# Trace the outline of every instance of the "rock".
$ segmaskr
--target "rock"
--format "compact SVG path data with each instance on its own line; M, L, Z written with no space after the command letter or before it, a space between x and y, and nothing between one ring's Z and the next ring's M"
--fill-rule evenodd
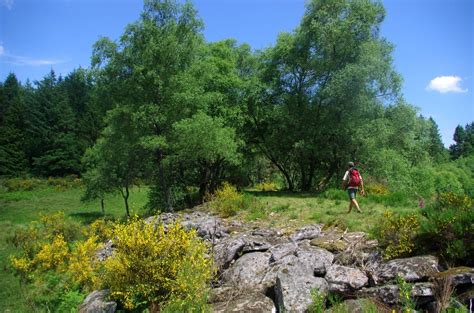
M157 223L162 222L166 230L167 224L173 223L179 220L182 226L187 229L195 229L199 236L207 240L217 239L229 236L229 231L224 225L222 219L207 213L198 211L193 211L195 212L183 214L173 213L163 213L158 216L154 216L150 217L145 220L148 223L153 222Z
M297 230L290 236L290 240L293 241L298 241L306 239L313 239L319 236L320 236L322 229L323 224L315 224L313 225L309 225Z
M238 254L242 252L245 242L242 238L238 237L231 237L217 243L213 248L214 259L214 263L218 270L219 271L223 270L228 268L228 267L232 261L238 258Z
M252 292L248 293L243 293L234 297L227 298L223 301L214 303L212 304L213 312L217 313L232 312L241 312L264 313L276 313L276 309L274 304L272 300L261 293L257 292Z
M327 282L322 278L316 277L309 275L299 275L297 271L288 270L282 269L277 275L275 290L275 295L278 307L284 312L306 312L310 304L312 303L311 290L315 289L322 293L326 293L328 288Z
M295 255L299 245L293 242L288 242L290 243L285 243L281 244L271 247L268 251L271 255L270 262L276 262L280 260L284 257L288 255Z
M312 270L313 275L322 277L326 274L326 270L331 266L334 259L334 255L327 250L316 247L305 248L301 249L296 252L296 256L300 263L304 264Z
M345 250L347 246L347 242L342 240L342 233L340 232L334 232L327 234L323 234L322 236L312 239L310 242L311 245L316 246L322 248L331 252L340 252Z
M363 288L355 294L359 297L376 297L381 301L386 304L393 305L399 303L399 287L396 285L386 285L384 286L368 288ZM414 283L412 287L411 296L417 298L419 304L427 303L433 301L434 297L434 284L425 282L423 283Z
M411 258L395 259L386 263L382 263L372 274L372 278L374 279L375 283L379 285L392 280L399 274L406 282L414 282L424 280L431 276L438 271L438 259L433 256L419 256Z
M96 253L97 260L101 261L101 262L106 260L107 258L111 256L114 250L114 248L112 240L108 240L101 249L99 249Z
M79 308L79 313L112 313L116 311L117 306L116 302L106 300L109 295L109 290L97 290L89 294L83 302Z
M245 253L250 252L265 251L269 249L272 245L263 238L258 236L250 236L244 235L242 238L245 242L244 246L242 250Z
M368 277L361 271L357 269L349 267L337 265L333 265L328 269L325 277L329 285L329 291L344 292L359 289L368 284Z
M219 271L227 269L232 261L238 259L242 255L246 253L262 251L268 250L271 246L265 239L258 236L253 236L246 234L239 234L232 237L228 237L216 243L217 244L213 247L214 257L214 263Z
M241 257L228 269L222 275L224 286L237 286L242 289L258 289L258 287L261 283L269 266L271 253L254 252L252 253L245 254Z
M433 274L433 279L443 279L443 278L451 280L453 285L456 287L460 285L474 285L474 268L464 267L456 267L445 271Z
M399 294L399 289L397 285L386 285L384 286L368 288L364 288L356 293L357 297L361 297L376 298L382 302L389 305L393 305L398 302Z

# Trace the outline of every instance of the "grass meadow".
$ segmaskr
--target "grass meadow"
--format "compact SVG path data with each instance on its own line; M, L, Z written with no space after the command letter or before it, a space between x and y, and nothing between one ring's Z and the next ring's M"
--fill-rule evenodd
M256 226L276 227L290 232L294 229L306 224L321 223L339 226L354 231L368 231L377 221L387 209L399 212L413 211L417 209L417 204L401 195L392 194L383 196L369 195L358 199L364 213L358 213L354 210L347 215L348 205L347 194L341 190L329 190L321 194L276 192L264 192L249 189L244 192L244 196L252 203L244 210L240 210L234 218L250 222ZM14 248L7 243L7 238L12 235L16 227L20 227L40 218L40 216L63 211L67 217L86 224L102 217L99 200L85 203L80 201L83 191L82 187L78 186L63 188L43 184L31 190L10 191L0 190L0 259L1 270L0 275L0 312L31 312L32 307L28 305L28 300L17 278L11 273L8 256L14 252ZM125 217L125 211L122 197L118 193L109 195L105 198L105 209L106 217L112 219L119 219ZM144 206L147 200L147 187L136 187L131 190L129 201L132 214L142 215L146 213Z
M102 217L99 201L84 203L80 201L83 192L83 188L77 187L64 189L53 186L42 186L31 190L10 192L0 189L0 298L0 312L31 312L32 307L28 305L28 300L21 287L18 278L12 274L9 264L9 255L14 252L14 248L7 243L7 238L12 235L16 227L20 227L40 218L40 216L63 211L67 217L87 224L98 218ZM125 216L125 209L121 195L117 194L108 195L105 200L105 212L107 218L121 218ZM147 188L134 187L131 191L129 202L132 214L140 214L144 212L143 208L147 200Z

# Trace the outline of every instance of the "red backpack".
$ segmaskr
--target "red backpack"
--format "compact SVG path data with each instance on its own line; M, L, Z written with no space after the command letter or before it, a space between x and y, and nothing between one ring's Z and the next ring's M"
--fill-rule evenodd
M348 186L351 187L358 187L361 183L361 178L359 172L356 168L351 168L349 171L349 173L350 177Z

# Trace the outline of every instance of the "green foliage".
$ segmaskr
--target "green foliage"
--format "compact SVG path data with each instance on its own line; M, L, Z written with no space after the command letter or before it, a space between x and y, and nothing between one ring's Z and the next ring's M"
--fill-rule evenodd
M204 305L208 284L213 272L211 260L206 256L207 250L206 244L199 239L194 231L187 232L178 223L174 225L168 225L166 233L162 224L146 223L142 220L133 219L125 224L116 224L114 228L114 234L116 250L113 255L104 262L104 286L110 289L112 298L119 300L127 309L144 308L149 307L151 311L168 307L181 311L194 302Z
M247 203L244 200L244 195L238 192L235 186L232 185L227 182L224 182L221 187L218 188L212 196L210 196L211 204L211 208L217 212L223 217L227 217L236 215L238 211L245 209L243 205Z
M29 286L28 293L34 303L40 307L47 308L63 308L59 312L63 309L69 312L75 309L77 305L84 297L83 293L92 291L97 285L97 276L95 272L95 253L100 246L97 241L97 237L90 237L84 241L80 241L83 237L84 228L78 224L66 218L63 212L48 216L43 216L40 221L30 223L26 228L18 228L8 240L17 250L15 255L10 256L11 265L21 280L22 284Z
M412 284L407 283L400 275L397 275L396 279L396 283L398 287L398 302L403 313L404 312L413 312L415 309L416 301L412 298L411 294L412 288Z
M474 228L474 219L473 200L464 195L457 195L453 193L441 193L436 203L422 210L422 214L426 217L421 224L422 228L422 232L419 240L420 248L435 252L440 255L448 262L458 264L472 264L471 256L474 252L474 238L473 234Z
M415 214L405 214L403 215L395 214L391 211L386 211L383 216L378 222L376 226L373 227L371 231L379 241L380 246L383 250L383 254L384 258L389 259L408 255L414 250L415 244L415 238L418 233L420 226L419 217Z
M457 159L463 156L471 156L474 152L474 122L470 123L463 127L460 125L457 126L454 133L453 138L456 143L450 146L449 151L450 149L451 159Z
M326 294L324 293L318 292L320 291L314 288L310 290L312 301L312 302L308 308L308 312L313 313L324 313L326 308Z
M61 301L57 309L57 312L66 313L72 313L77 312L77 310L80 305L84 301L85 297L85 295L80 293L76 291L70 291L61 296Z

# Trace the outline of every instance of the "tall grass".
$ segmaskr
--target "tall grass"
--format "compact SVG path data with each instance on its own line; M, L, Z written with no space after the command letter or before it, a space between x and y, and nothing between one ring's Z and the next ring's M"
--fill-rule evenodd
M9 255L14 252L13 247L7 244L7 239L17 228L39 219L40 215L47 215L60 211L64 211L66 215L77 221L87 224L96 219L102 217L99 201L84 203L80 201L83 189L79 183L75 185L64 184L56 180L31 180L26 182L16 179L7 187L4 180L0 184L0 240L0 312L34 312L34 308L29 305L26 296L20 287L19 279L10 272ZM105 212L107 218L121 218L126 214L122 198L119 194L111 194L105 198ZM139 214L144 212L143 208L147 200L147 188L136 188L131 189L130 202L132 212Z

